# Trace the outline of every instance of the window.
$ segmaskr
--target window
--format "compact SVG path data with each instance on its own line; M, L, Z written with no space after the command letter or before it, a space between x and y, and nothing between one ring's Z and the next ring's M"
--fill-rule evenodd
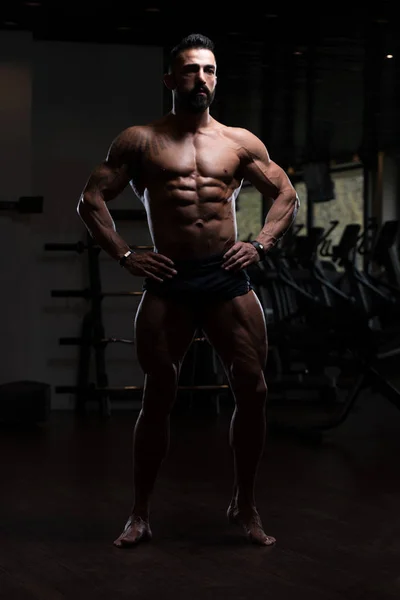
M331 175L335 188L335 199L331 201L319 203L314 203L313 210L313 221L315 227L321 227L327 230L331 225L331 221L339 221L338 225L334 228L329 236L330 243L329 248L339 243L341 237L345 227L349 224L360 224L361 228L361 232L364 226L363 195L363 171L361 167L332 172ZM307 229L307 191L304 183L300 182L295 186L300 199L300 209L296 221L297 224L304 223L304 228L300 231L300 235L305 234ZM362 257L357 255L356 263L359 268L362 268Z
M236 203L236 208L238 232L238 240L243 241L250 238L253 239L258 235L263 225L262 214L262 195L252 186L244 183Z

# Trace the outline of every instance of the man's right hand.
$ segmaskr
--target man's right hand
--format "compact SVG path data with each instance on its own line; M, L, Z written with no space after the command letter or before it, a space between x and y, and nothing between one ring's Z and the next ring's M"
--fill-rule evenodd
M123 266L132 274L136 276L148 277L161 283L166 279L170 279L178 273L174 268L174 264L172 260L161 254L150 251L140 253L131 253Z

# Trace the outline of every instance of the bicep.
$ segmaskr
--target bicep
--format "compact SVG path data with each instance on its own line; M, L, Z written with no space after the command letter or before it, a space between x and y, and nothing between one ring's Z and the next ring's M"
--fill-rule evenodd
M262 194L267 197L275 199L280 193L294 189L285 171L277 164L268 157L259 157L255 156L246 164L243 170L244 177Z
M94 195L101 198L106 202L112 199L122 192L124 188L128 185L130 178L128 167L126 164L115 164L108 158L95 167L90 175L83 192L84 195Z
M94 195L107 202L115 197L122 192L129 183L132 178L132 174L138 159L139 154L137 141L133 130L126 130L118 135L109 147L106 158L95 167L89 177L84 190L84 194L90 195Z
M240 153L240 168L242 177L252 183L256 189L266 197L274 199L282 192L294 189L285 171L276 163L270 158L269 153L264 143L256 136L247 131L240 131L240 144L241 148Z

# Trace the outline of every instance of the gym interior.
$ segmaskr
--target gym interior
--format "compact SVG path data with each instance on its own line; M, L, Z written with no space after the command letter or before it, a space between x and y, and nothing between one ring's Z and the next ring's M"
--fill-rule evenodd
M400 44L393 1L374 6L338 3L311 9L285 2L262 8L168 7L159 2L128 7L117 1L94 6L89 2L59 4L40 2L6 2L1 10L0 47L0 106L2 317L0 388L0 446L2 457L0 544L0 587L4 600L31 600L156 598L168 592L170 598L210 600L259 598L325 600L388 600L399 597L400 528L397 519L400 497L399 457L400 453L400 158ZM216 41L219 80L211 114L226 125L248 128L265 142L271 157L285 170L298 193L301 207L293 226L263 260L247 269L267 322L269 353L265 374L268 390L266 446L257 476L256 499L266 530L278 539L272 548L255 548L225 519L233 475L228 436L234 401L216 352L199 329L184 361L171 420L171 446L156 485L152 507L153 543L122 552L112 545L128 514L132 493L132 432L140 409L143 375L136 358L132 324L142 293L142 278L131 276L97 246L77 216L76 205L89 172L103 157L116 133L133 124L144 124L170 110L171 98L162 81L166 55L172 44L195 29ZM117 228L133 249L152 249L145 209L129 188L109 208ZM238 240L249 241L258 235L271 206L246 180L237 201Z

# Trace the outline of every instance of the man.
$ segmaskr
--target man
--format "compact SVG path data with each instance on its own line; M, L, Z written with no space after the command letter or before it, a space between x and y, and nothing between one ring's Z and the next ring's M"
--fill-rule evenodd
M291 226L299 204L296 193L284 171L270 159L264 144L246 129L228 127L216 121L209 112L216 88L216 64L213 42L203 35L193 34L184 39L171 52L169 69L163 81L172 94L173 104L171 112L160 119L144 126L132 126L121 132L111 144L106 159L91 173L78 203L78 213L96 242L113 258L134 276L144 277L144 292L135 318L135 340L138 360L144 373L144 387L141 410L134 429L134 501L131 514L122 533L113 544L125 548L152 537L149 519L150 499L158 473L169 447L169 419L176 395L182 362L199 325L222 361L236 403L230 430L230 443L233 451L235 476L232 497L227 514L229 521L241 524L249 540L260 545L272 545L276 540L265 533L255 503L254 492L257 469L264 447L266 427L265 411L267 390L264 376L267 354L266 326L260 302L252 289L245 268L259 260ZM130 184L145 206L154 247L152 252L133 252L117 232L106 205ZM255 243L237 241L235 202L244 179L249 181L265 196L275 200Z

